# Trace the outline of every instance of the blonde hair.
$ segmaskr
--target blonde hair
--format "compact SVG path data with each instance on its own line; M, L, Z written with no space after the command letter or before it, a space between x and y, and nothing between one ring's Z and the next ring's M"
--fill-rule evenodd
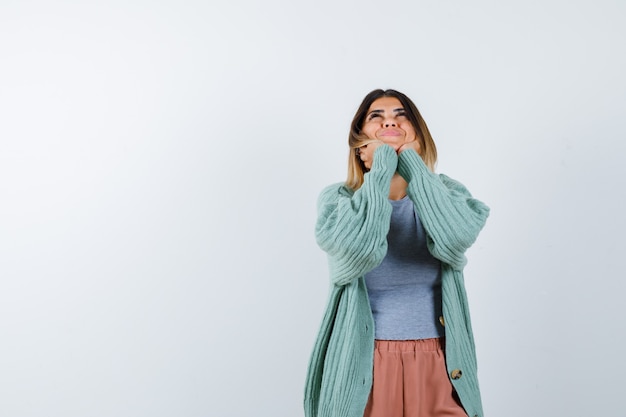
M395 90L386 90L378 89L371 92L364 98L357 111L352 121L348 140L350 149L348 160L348 173L346 185L355 191L362 186L367 169L358 154L358 149L374 141L360 132L362 128L367 112L374 101L382 97L394 97L398 99L404 108L407 118L414 127L420 147L420 156L429 169L434 172L435 167L437 160L437 153L436 146L427 126L425 122L414 103L405 95Z

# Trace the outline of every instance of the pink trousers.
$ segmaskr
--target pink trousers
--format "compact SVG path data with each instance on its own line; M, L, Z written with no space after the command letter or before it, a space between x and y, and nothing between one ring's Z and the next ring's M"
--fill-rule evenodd
M447 375L443 345L443 339L435 339L397 341L375 340L373 386L363 417L468 417L462 407Z

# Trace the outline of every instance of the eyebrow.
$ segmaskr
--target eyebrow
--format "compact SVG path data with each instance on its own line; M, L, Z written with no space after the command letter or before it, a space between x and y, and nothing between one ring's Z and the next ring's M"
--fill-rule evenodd
M382 113L385 111L381 109L375 109L368 113L368 116L375 113L378 114ZM405 109L403 108L397 108L392 111L396 113L397 113L405 111Z

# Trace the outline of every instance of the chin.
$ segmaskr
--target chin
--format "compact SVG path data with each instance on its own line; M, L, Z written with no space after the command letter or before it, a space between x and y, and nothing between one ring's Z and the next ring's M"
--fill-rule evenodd
M399 146L404 143L404 139L399 137L393 136L395 137L383 137L381 140L385 143L391 146Z

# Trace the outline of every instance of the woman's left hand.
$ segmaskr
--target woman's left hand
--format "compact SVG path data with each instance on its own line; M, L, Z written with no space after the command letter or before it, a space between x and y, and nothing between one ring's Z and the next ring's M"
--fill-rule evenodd
M420 154L420 145L418 140L413 140L413 141L403 144L397 151L398 155L407 149L414 149L419 156Z

